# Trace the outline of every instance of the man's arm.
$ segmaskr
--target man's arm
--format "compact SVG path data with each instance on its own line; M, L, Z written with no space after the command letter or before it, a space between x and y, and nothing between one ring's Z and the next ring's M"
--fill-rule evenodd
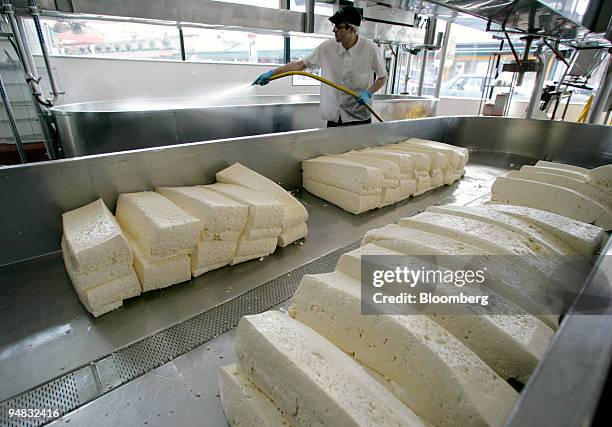
M384 85L387 80L387 76L384 76L377 78L373 84L368 90L371 94L373 94L377 92L380 88L384 86Z
M306 68L306 64L301 60L297 61L294 61L274 69L268 71L260 75L252 84L255 85L266 85L272 76L286 72L293 71L301 71Z

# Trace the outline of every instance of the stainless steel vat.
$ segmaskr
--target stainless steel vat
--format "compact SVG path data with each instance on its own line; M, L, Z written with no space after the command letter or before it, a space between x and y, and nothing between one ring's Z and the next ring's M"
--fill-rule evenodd
M319 95L290 95L286 96L258 96L229 98L207 105L202 98L164 99L153 99L83 103L60 106L53 109L65 155L71 157L220 139L325 127L325 123L319 119ZM388 121L433 116L437 100L432 98L389 95L376 95L373 107Z

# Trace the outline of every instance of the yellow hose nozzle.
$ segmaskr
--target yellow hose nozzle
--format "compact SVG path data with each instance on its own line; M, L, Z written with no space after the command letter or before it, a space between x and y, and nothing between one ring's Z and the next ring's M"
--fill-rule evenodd
M330 86L338 90L346 93L356 98L361 97L358 93L354 91L336 83L327 79L314 74L302 71L290 71L288 72L280 73L273 76L268 80L273 80L292 75L300 75L312 78ZM367 103L363 106L380 122L384 122L383 118Z

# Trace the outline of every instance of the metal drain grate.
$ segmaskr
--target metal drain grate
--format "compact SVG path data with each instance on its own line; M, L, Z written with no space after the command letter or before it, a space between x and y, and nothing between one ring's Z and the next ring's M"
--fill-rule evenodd
M40 426L52 421L52 418L23 418L9 417L8 408L57 408L61 415L69 412L109 391L146 373L184 354L198 346L236 327L241 317L245 315L261 313L291 298L305 274L319 274L333 271L341 255L358 247L361 242L356 242L312 261L282 276L276 278L246 293L196 316L119 350L88 366L71 372L59 378L0 404L0 426L21 427Z
M80 402L75 379L72 372L30 391L11 400L3 402L0 406L0 425L5 426L9 426L30 427L43 425L64 414L74 409ZM57 411L56 417L36 416L37 412L32 412L32 416L28 416L27 411L31 409L34 410ZM10 416L9 408L16 411L25 411L24 416L16 415Z

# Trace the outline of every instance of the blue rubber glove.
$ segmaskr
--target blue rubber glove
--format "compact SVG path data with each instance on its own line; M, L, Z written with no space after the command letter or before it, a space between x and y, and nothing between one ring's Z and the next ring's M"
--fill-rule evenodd
M260 75L252 84L253 85L260 85L262 86L268 84L270 80L269 80L273 75L273 70L270 70Z
M359 92L359 98L357 98L357 101L360 105L364 105L369 102L372 98L372 93L367 90L363 90Z

